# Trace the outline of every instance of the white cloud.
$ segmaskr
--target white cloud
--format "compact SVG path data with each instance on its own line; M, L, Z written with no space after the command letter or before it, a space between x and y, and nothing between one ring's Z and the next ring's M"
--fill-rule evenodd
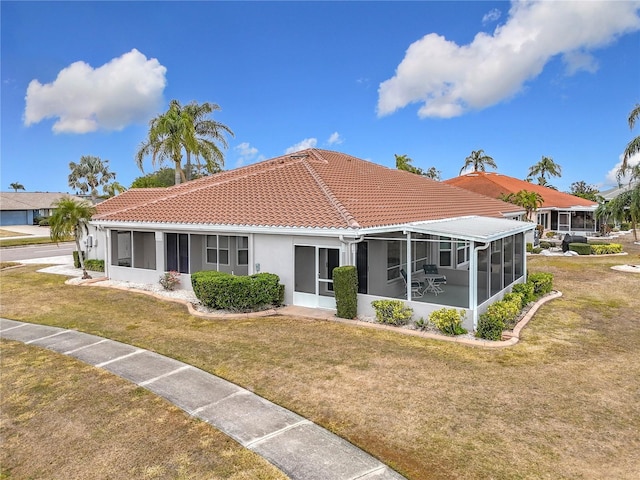
M493 9L483 16L482 21L483 24L491 23L497 21L501 16L501 11L498 9Z
M236 167L240 167L249 164L264 160L264 155L258 155L259 151L257 148L253 147L247 142L243 142L235 147L234 148L238 156L236 163Z
M619 160L616 164L607 174L605 178L605 185L612 185L614 186L618 184L617 173L622 163L623 155L624 154L620 154ZM632 167L636 165L640 164L640 152L630 157L628 161L628 165ZM630 179L626 176L621 179L622 184L628 183Z
M330 136L327 142L330 145L337 145L342 144L344 140L340 135L338 132L333 132Z
M37 80L32 80L27 88L24 121L26 127L48 118L57 118L52 128L55 133L88 133L99 129L112 130L120 130L132 123L145 122L156 112L162 101L162 94L166 84L166 68L159 63L157 59L149 59L138 50L134 49L95 69L83 61L73 63L59 72L58 76L52 83L42 84Z
M471 109L481 109L495 104L518 93L525 82L539 76L547 62L557 55L562 55L569 74L581 70L594 71L596 64L587 51L609 44L621 35L640 29L639 1L608 2L604 1L583 1L543 2L531 0L520 2L513 2L506 23L496 28L493 34L478 33L470 44L461 46L433 32L410 45L394 76L379 85L378 116L388 115L412 103L422 103L418 113L420 117L452 117L461 115Z
M310 148L314 148L317 144L317 138L306 138L300 142L290 147L285 150L285 154L295 153L295 152Z

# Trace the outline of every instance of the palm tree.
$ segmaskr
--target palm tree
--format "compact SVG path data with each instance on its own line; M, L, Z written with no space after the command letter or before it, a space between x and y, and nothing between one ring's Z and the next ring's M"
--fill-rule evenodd
M155 166L156 162L162 163L169 158L174 164L174 181L176 185L187 180L181 167L182 161L182 149L183 141L189 141L189 148L195 148L195 137L193 123L188 113L180 109L172 102L168 111L155 117L150 122L148 137L141 145L136 155L136 161L139 167L143 172L143 161L145 156L152 154L152 165Z
M227 126L206 118L209 113L221 107L207 102L201 106L194 102L184 107L176 100L172 100L166 113L159 115L151 120L148 138L141 144L136 156L138 167L143 171L143 160L147 155L152 154L152 165L169 159L174 163L175 173L175 185L187 180L182 167L182 153L183 147L187 155L187 171L191 173L191 154L195 155L199 166L200 158L204 159L207 170L211 173L218 171L224 160L223 154L214 142L219 140L226 149L227 143L221 131L234 134Z
M119 183L119 182L115 181L113 182L103 186L103 193L109 197L112 197L117 195L127 190L128 189Z
M15 190L13 191L17 193L18 190L25 190L25 188L22 184L17 182L14 182L9 185L9 187Z
M527 221L534 221L533 215L542 204L544 201L543 197L538 193L525 190L521 190L516 193L511 193L507 195L501 194L500 199L519 206L525 209L525 213Z
M620 194L609 202L600 204L596 211L597 218L610 219L620 222L624 222L630 220L632 229L634 233L634 240L638 241L637 229L640 219L640 182L635 187Z
M71 162L68 164L71 171L68 177L68 183L70 187L79 190L84 194L90 192L92 200L95 204L98 194L97 187L101 185L107 185L111 179L115 179L116 174L109 170L109 160L102 160L98 157L92 156L82 156L79 163Z
M482 172L486 171L486 167L487 165L497 170L497 166L495 163L493 158L485 154L483 149L481 149L476 151L472 151L470 156L466 157L464 166L460 169L460 174L471 166L473 167L473 172L482 171Z
M79 201L68 197L62 197L51 204L54 210L49 219L50 231L50 238L57 243L72 235L75 241L80 265L83 271L83 278L88 278L80 245L80 239L83 231L88 234L88 229L87 225L92 216L96 211L94 206L86 200Z
M192 175L191 160L191 153L195 155L197 166L201 169L200 156L205 160L204 166L209 173L215 173L219 172L224 164L224 156L222 152L216 144L217 141L225 148L229 148L224 133L225 132L234 137L234 134L229 127L221 123L207 118L209 114L220 109L219 105L206 102L200 105L196 102L192 102L187 105L184 108L193 120L197 149L193 152L184 146L187 154L186 171L187 180L190 180Z
M529 169L528 179L532 179L533 177L538 176L538 185L548 186L547 175L550 176L561 177L561 169L560 165L556 164L551 157L542 156L541 160Z
M629 162L630 158L634 155L640 153L640 136L637 136L629 142L625 149L622 162L617 174L619 181L624 176L630 167ZM635 127L635 123L640 117L640 104L636 104L630 113L628 119L628 123L631 130Z

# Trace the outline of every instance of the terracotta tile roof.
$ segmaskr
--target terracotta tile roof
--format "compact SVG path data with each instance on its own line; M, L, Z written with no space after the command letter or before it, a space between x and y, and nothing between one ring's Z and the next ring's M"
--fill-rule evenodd
M402 171L388 168L338 152L315 149L309 149L241 168L220 173L173 187L145 192L140 189L130 190L103 203L94 220L211 224L222 225L327 228L360 228L392 225L401 223L473 215L502 218L503 214L519 212L520 208L504 202Z
M542 208L596 207L597 203L566 193L511 177L491 172L474 172L446 180L443 183L461 188L494 198L499 198L501 194L517 193L522 190L533 191L539 193L543 199Z

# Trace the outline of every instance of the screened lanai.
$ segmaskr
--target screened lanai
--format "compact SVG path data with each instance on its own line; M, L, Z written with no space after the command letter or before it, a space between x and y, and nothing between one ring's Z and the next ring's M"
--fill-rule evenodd
M482 313L484 304L508 291L514 283L522 282L526 271L526 249L525 234L535 228L535 224L516 220L482 217L466 217L439 221L410 223L403 226L402 230L370 232L357 244L356 259L359 275L359 310L366 307L367 302L380 297L406 300L414 310L414 317L422 316L426 318L431 311L444 307L451 307L468 310L466 328L475 328L478 315ZM435 266L439 275L447 278L437 291L428 287L430 274L425 272L425 265ZM412 282L418 282L419 288L411 288Z

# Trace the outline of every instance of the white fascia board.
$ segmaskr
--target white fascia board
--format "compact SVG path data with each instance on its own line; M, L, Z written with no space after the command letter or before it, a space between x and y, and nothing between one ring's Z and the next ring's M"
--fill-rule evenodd
M348 237L359 237L359 230L349 229L313 228L293 227L253 226L247 225L213 224L177 223L155 222L142 222L104 221L96 220L89 223L94 226L112 229L177 232L205 234L210 233L234 233L247 235L252 234L295 235L305 236Z

